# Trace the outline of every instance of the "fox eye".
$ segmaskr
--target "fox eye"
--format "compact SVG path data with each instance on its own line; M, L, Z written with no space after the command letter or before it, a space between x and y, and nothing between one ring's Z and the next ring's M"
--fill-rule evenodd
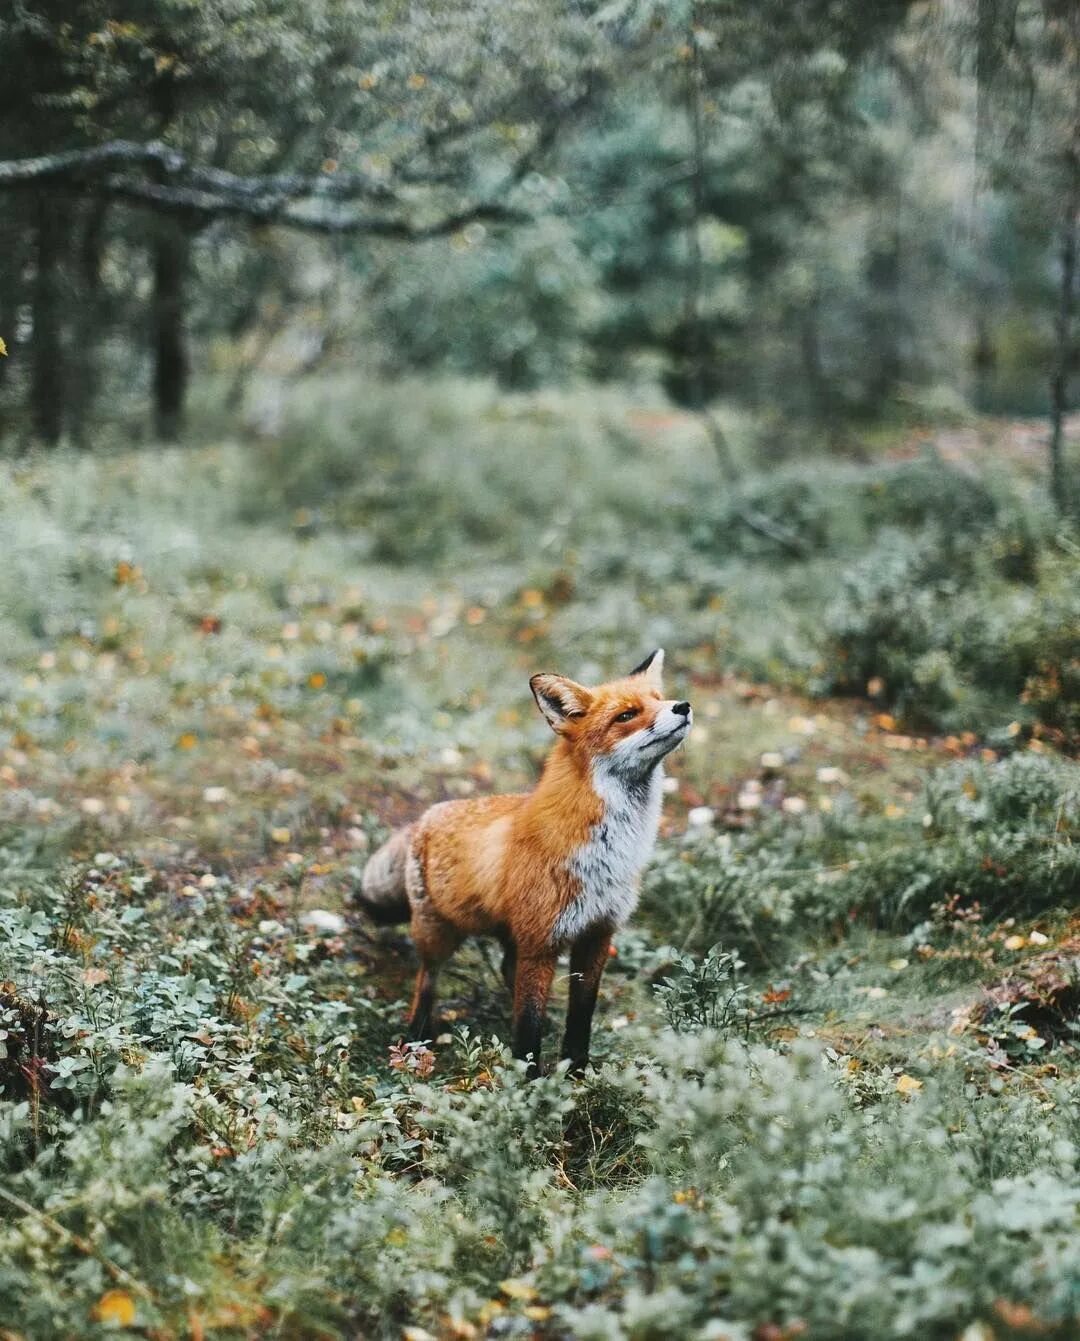
M630 721L639 715L641 710L635 707L624 710L612 720L616 723L621 723Z

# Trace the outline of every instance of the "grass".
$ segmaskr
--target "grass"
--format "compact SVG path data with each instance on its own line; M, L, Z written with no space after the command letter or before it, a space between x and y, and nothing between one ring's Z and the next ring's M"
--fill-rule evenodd
M498 399L489 389L417 386L358 397L331 385L290 406L279 439L146 454L44 459L5 469L0 511L7 559L0 586L0 1150L0 1332L13 1337L92 1336L129 1328L160 1337L507 1336L766 1338L1072 1336L1080 1316L1080 1154L1078 768L1068 757L1070 536L1046 522L1037 491L1020 471L968 482L960 550L934 531L950 464L925 457L786 468L725 499L695 426L651 406L556 397ZM664 643L673 685L695 702L696 730L672 764L662 843L605 979L592 1075L527 1084L503 1051L509 1008L494 962L475 946L447 974L441 1034L426 1049L396 1050L412 966L407 940L353 918L348 901L371 843L434 799L529 785L548 742L526 681L542 667L589 679L623 669ZM983 622L963 633L944 601L931 603L919 646L888 643L895 685L868 666L838 699L843 649L865 634L851 576L870 572L873 593L905 545L932 566L890 588L917 602L942 579L934 564L964 563ZM738 519L750 507L798 535L799 559ZM956 693L913 667L932 653L948 657ZM1059 662L1032 671L1031 630Z

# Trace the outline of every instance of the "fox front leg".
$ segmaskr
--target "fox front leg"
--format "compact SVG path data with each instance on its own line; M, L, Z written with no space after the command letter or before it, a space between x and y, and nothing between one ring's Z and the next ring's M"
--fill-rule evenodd
M592 929L581 936L571 948L569 1001L561 1058L570 1060L572 1074L581 1074L589 1059L592 1022L601 978L608 959L611 942L611 930L605 927Z
M556 964L555 956L550 953L534 956L520 956L517 963L514 985L514 1010L512 1051L515 1058L522 1059L531 1058L528 1069L529 1078L534 1078L540 1074L540 1054L546 1006Z

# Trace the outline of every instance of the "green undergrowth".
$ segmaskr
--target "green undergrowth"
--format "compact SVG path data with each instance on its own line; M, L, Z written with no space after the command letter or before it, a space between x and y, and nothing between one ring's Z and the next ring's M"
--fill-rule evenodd
M683 841L666 846L652 865L645 880L645 905L659 933L688 949L702 951L719 940L738 945L749 959L767 967L782 963L796 941L813 929L843 928L856 919L890 930L911 931L949 899L980 908L985 916L1033 918L1080 901L1080 766L1047 756L1022 753L993 762L961 761L929 774L922 792L901 815L867 812L843 792L826 812L794 820L778 815L741 836L707 829L689 831Z
M669 956L602 1070L578 1083L559 1073L531 1085L498 1047L460 1029L430 1046L384 1052L395 1012L365 991L363 965L335 938L299 929L285 909L260 906L258 895L222 879L168 894L148 872L106 855L62 885L46 882L3 897L5 966L28 990L3 989L1 1311L17 1336L98 1335L103 1300L130 1299L138 1326L177 1336L196 1326L225 1335L398 1335L404 1325L440 1335L633 1337L790 1335L952 1337L981 1320L993 1335L1010 1335L1000 1320L1026 1319L1045 1335L1070 1335L1080 1281L1076 1226L1080 1205L1080 1090L1068 1043L1057 1046L1058 1065L1029 1080L972 1032L956 1044L944 1027L861 1047L826 1040L842 987L763 991L732 956ZM796 1027L777 1032L775 999L801 1005Z
M1019 468L984 476L934 454L790 463L725 484L694 421L608 394L511 397L461 384L353 387L310 382L264 438L199 448L40 459L3 469L0 612L0 1335L22 1341L117 1332L173 1337L573 1338L795 1341L795 1337L988 1341L1075 1336L1080 1315L1079 766L1068 757L1076 739L1076 540ZM349 900L372 842L434 800L528 786L550 739L528 696L528 674L550 668L586 681L625 671L652 646L667 646L669 685L695 702L695 732L670 762L664 836L604 978L591 1073L528 1082L504 1050L510 1005L490 953L466 947L442 976L439 1030L421 1047L399 1042L413 964L407 940L351 914ZM557 973L550 1036L567 997L566 966Z

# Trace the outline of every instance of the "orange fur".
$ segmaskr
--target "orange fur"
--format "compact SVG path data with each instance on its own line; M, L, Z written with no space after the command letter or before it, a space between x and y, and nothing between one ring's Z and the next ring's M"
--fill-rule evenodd
M582 894L582 876L574 861L605 819L607 804L596 783L597 761L614 760L619 746L637 750L637 742L652 741L662 722L690 725L689 705L662 701L659 680L662 653L655 653L636 674L589 689L557 676L537 675L530 681L539 706L558 736L536 788L530 793L443 802L430 808L411 829L403 872L412 933L422 964L413 1005L413 1032L429 1028L436 969L469 934L492 934L504 941L515 963L515 1053L538 1052L539 1027L557 955L564 945L557 932L561 917ZM570 944L583 943L572 970L584 985L572 998L578 1002L576 1039L566 1039L579 1053L583 1028L586 1050L589 1025L613 923L601 915ZM647 771L650 775L660 764L660 754ZM632 720L614 720L632 711ZM378 858L385 877L386 858Z

